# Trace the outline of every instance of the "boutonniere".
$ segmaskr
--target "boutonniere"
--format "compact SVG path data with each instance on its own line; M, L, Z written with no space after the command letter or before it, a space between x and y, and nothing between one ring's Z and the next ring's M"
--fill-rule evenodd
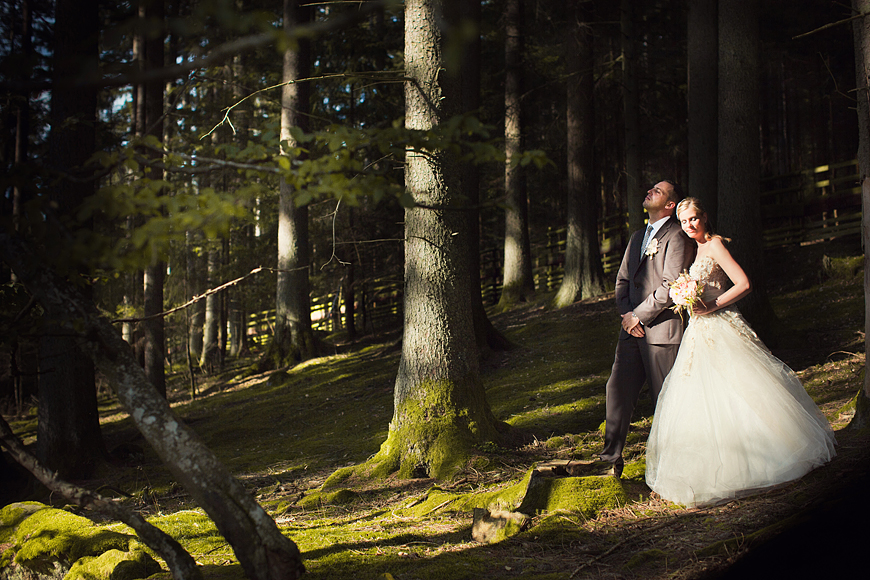
M658 238L652 238L649 242L644 252L646 256L651 256L655 255L658 251Z

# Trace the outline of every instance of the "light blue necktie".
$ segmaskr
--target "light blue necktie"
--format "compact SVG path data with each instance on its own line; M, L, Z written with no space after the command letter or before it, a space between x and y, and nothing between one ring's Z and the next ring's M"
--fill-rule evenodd
M653 229L653 225L648 225L643 240L641 248L641 260L645 254L647 246L650 240Z

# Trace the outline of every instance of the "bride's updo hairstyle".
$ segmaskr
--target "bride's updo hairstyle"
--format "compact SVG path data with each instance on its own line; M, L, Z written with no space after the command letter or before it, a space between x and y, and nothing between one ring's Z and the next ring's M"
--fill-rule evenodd
M678 219L680 213L690 208L693 208L704 216L705 239L710 240L715 237L730 242L731 238L726 238L720 235L714 233L712 225L709 220L708 214L699 198L691 197L685 197L677 206L676 211L676 215Z

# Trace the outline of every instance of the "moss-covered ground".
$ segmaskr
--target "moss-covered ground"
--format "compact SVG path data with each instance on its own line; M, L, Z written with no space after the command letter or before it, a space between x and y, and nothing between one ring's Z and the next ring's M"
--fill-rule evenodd
M546 292L490 319L518 348L488 356L481 369L493 414L526 435L521 446L486 443L452 481L386 479L320 491L320 486L337 469L361 463L377 452L392 414L392 391L399 359L399 330L364 337L350 345L339 335L323 338L335 345L333 354L288 369L252 375L253 359L230 362L222 373L199 379L197 397L191 400L187 381L180 373L172 377L173 408L199 434L301 548L310 578L454 579L467 578L698 578L721 574L776 544L775 539L819 512L837 517L815 536L818 552L803 548L788 558L824 563L837 570L825 541L864 512L866 489L849 485L867 481L869 435L843 430L849 419L849 402L862 384L864 370L863 337L864 309L860 249L848 244L828 244L770 252L767 288L777 317L774 352L798 372L806 387L838 431L838 456L832 463L787 486L713 508L685 509L651 496L643 478L645 441L651 422L651 404L642 398L629 439L626 468L622 481L593 478L583 485L553 484L519 534L495 544L477 544L471 534L473 508L494 505L515 510L524 497L524 479L536 462L590 457L601 448L605 382L610 372L618 322L611 294L554 311ZM177 538L202 565L206 578L242 578L232 551L182 488L177 486L111 398L100 401L105 438L118 460L84 485L123 499ZM17 432L32 443L36 425L32 417L12 422ZM591 501L588 487L612 486L600 501ZM107 529L128 534L126 527L105 521Z

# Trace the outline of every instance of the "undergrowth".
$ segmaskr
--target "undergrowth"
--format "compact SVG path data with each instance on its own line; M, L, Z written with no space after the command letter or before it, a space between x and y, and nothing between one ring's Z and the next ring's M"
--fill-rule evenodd
M621 502L592 510L564 508L532 514L524 532L499 544L477 544L471 536L474 498L495 497L521 482L536 462L589 457L601 449L605 383L609 374L619 323L611 295L553 311L549 306L552 294L543 293L509 311L493 315L491 320L518 348L490 356L482 364L482 378L495 417L528 434L527 444L514 448L483 444L458 477L447 482L390 478L327 494L318 488L336 469L362 463L378 451L392 414L393 386L399 361L398 333L366 337L365 343L340 345L341 336L323 337L337 345L335 353L286 369L250 375L251 361L234 361L221 373L201 378L197 396L191 400L184 376L171 376L173 407L274 517L283 531L299 545L311 578L474 578L602 577L623 574L640 578L689 578L726 566L741 551L698 556L700 550L741 534L757 532L810 497L829 478L837 479L848 459L843 444L851 436L839 431L842 458L784 489L707 510L686 510L650 496L643 479L645 442L651 423L652 403L642 397L628 442ZM863 270L856 266L855 247L823 247L782 251L771 271L770 298L779 320L777 354L798 372L806 387L836 429L843 429L850 416L849 402L863 381ZM239 578L243 574L229 546L163 467L111 398L100 401L103 429L108 446L128 454L129 468L108 467L88 486L124 492L129 502L180 541L204 568L206 578ZM12 426L31 443L35 434L33 418L24 418ZM834 257L822 267L822 252Z

